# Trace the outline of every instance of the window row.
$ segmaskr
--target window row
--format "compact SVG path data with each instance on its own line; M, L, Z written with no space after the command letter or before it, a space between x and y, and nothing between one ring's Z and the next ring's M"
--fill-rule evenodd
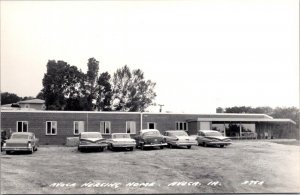
M46 121L46 135L56 135L57 133L57 127L58 129L57 121ZM74 121L73 127L73 131L74 135L79 135L80 133L85 131L85 121ZM99 129L102 134L111 134L111 122L109 121L100 121L100 129ZM136 122L134 121L126 121L126 133L132 134L136 134ZM17 132L28 132L28 121L17 121ZM185 122L176 122L175 129L178 130L187 130L187 123ZM155 122L148 122L147 124L147 128L150 129L156 129L157 125Z
M57 133L57 127L58 129L57 121L46 121L46 135L56 135ZM73 126L73 131L74 135L79 135L80 133L85 131L85 121L74 121ZM111 122L109 121L100 121L100 129L99 129L102 134L111 134ZM132 134L136 134L136 122L134 121L126 121L126 133ZM28 132L28 121L17 121L17 132Z

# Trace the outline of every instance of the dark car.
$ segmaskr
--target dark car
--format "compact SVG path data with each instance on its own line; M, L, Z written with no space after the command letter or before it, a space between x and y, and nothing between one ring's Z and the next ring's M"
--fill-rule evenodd
M12 152L19 151L27 151L30 153L32 153L37 150L37 149L39 145L39 139L35 137L35 134L31 132L15 132L14 134L13 132L10 138L10 139L5 140L5 141L3 144L2 150L7 152L6 153L8 154Z
M135 138L136 142L136 148L140 148L140 149L144 150L144 148L149 147L160 147L160 149L164 149L162 148L168 144L166 142L165 144L164 138L161 134L157 129L145 129L140 131L139 136L138 134Z
M197 136L196 140L198 141L198 145L201 145L205 147L208 146L217 146L222 147L230 145L232 143L230 138L223 136L220 132L212 130L199 130Z
M101 136L103 135L99 132L81 132L79 136L79 140L78 151L81 151L85 149L85 150L90 149L96 149L100 151L103 151L105 147L107 147L106 139Z

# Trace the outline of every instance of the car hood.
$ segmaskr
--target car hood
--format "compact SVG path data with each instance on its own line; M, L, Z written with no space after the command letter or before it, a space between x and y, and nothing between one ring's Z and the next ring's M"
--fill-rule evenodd
M9 139L5 141L7 142L5 143L11 143L9 144L13 143L17 143L15 144L22 143L26 143L31 140L25 139Z
M220 136L204 136L207 138L216 139L221 140L230 139L228 137Z
M80 141L88 141L93 142L102 141L106 140L103 138L81 138Z

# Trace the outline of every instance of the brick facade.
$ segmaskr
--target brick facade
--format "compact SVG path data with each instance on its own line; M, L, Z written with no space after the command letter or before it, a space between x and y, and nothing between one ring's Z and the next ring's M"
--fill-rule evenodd
M186 125L186 130L188 130L189 134L196 134L197 130L199 130L199 122L195 121L199 118L207 118L211 116L215 117L220 115L183 114L140 113L138 112L89 112L55 111L1 111L1 129L12 132L17 132L17 121L28 121L28 132L34 132L40 140L40 144L47 144L58 145L65 144L67 137L75 137L74 132L74 121L84 121L84 131L100 131L100 121L110 121L111 127L111 133L126 133L126 121L134 121L136 126L136 133L138 133L141 129L148 129L147 123L152 122L156 124L156 128L160 130L162 134L165 130L175 130L177 121L183 125ZM46 121L57 121L57 135L46 135ZM249 118L254 115L226 115L226 117L242 117ZM257 118L269 118L265 115L258 115ZM280 133L280 132L275 135L282 135L286 138L286 133ZM107 135L103 135L103 137L108 138L109 134ZM257 129L260 131L261 124ZM142 128L141 126L141 118L142 119ZM135 134L131 134L132 138ZM223 115L219 117L225 117ZM285 125L289 126L290 124Z

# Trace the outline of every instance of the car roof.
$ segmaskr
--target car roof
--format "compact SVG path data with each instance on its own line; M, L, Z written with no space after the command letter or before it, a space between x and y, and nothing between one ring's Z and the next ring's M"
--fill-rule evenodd
M164 132L185 132L187 131L181 130L167 130Z
M34 135L34 133L32 132L14 132L11 134L16 134L29 135Z
M151 132L155 131L159 131L156 129L144 129L140 131L142 132L141 133Z
M98 134L102 134L99 132L82 132L79 134L93 134L97 133Z
M210 130L198 130L199 133L200 131L204 133L213 132L218 132L220 131Z
M127 134L130 135L127 133L113 133L110 135L120 135Z

